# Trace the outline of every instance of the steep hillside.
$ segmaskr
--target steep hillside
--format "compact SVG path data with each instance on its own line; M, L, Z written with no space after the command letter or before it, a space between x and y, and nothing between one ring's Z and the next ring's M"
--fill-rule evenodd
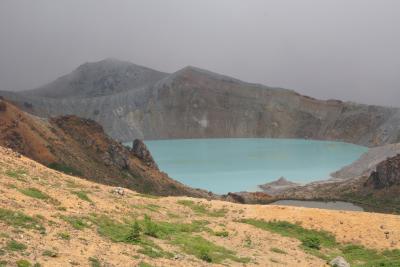
M66 76L71 79L68 83L62 82L60 86L57 81L44 87L29 92L21 93L0 92L1 95L14 101L27 111L43 116L73 114L99 122L110 136L121 141L129 141L135 138L148 139L181 138L242 137L263 137L298 138L330 140L339 140L369 146L400 142L400 109L341 102L337 100L324 101L301 95L293 91L289 90L248 83L193 67L188 67L169 75L163 74L149 80L155 82L133 88L121 85L117 90L106 89L104 94L104 83L92 82L108 80L109 76L97 70L116 63L103 61L84 65L90 75L77 78L72 74ZM70 98L71 94L82 95L74 89L65 89L63 84L84 85L76 87L84 93L84 98ZM81 73L81 67L74 72Z
M187 187L169 178L167 174L160 172L155 164L149 164L149 160L143 157L143 149L130 150L105 135L101 126L93 121L73 116L54 117L49 120L39 118L21 111L16 107L0 99L0 145L11 148L16 151L46 165L59 170L81 176L93 181L106 184L131 188L141 192L163 195L171 195L208 196L205 192Z
M11 150L0 146L0 266L61 266L186 266L326 266L326 262L340 254L354 266L398 266L399 259L400 237L400 221L398 216L368 213L320 210L294 207L242 205L219 201L181 197L168 197L164 198L139 194L131 190L98 184L52 170Z

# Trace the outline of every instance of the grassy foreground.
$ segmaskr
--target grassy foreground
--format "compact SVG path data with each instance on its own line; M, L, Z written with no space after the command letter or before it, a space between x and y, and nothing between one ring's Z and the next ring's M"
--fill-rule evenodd
M365 248L364 246L351 244L342 244L338 243L333 235L325 231L321 231L306 229L297 224L290 223L285 221L268 221L249 219L245 219L240 221L243 223L249 224L261 229L279 234L283 236L295 238L301 241L301 247L307 252L328 261L328 262L336 256L342 256L353 266L365 267L382 266L400 266L400 250L385 250L381 251Z

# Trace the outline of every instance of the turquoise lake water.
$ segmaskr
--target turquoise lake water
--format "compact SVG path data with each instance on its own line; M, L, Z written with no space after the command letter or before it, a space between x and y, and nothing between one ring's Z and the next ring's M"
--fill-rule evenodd
M257 186L277 179L282 176L294 182L305 183L329 178L331 173L356 160L363 153L368 149L364 147L340 142L318 141L291 139L238 139L200 139L166 140L147 141L145 142L161 170L167 173L171 177L189 186L209 190L215 193L221 193L244 191L254 191L258 190Z

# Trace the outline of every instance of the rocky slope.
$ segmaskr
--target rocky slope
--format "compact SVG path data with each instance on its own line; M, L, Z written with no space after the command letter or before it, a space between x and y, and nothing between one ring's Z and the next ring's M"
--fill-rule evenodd
M362 175L346 179L333 179L326 181L311 183L304 186L299 186L288 189L283 192L277 197L283 199L300 199L313 200L317 199L324 200L342 200L347 201L361 205L367 210L383 212L400 213L400 155L388 158L375 165L372 171L364 171Z
M208 196L206 192L192 189L168 177L165 173L161 173L152 159L148 157L144 144L136 145L134 150L130 150L107 136L100 125L90 119L82 119L72 115L53 118L48 120L39 118L21 111L13 105L0 99L0 145L11 148L16 151L46 165L59 170L81 176L93 181L106 184L131 188L141 192L163 195L171 195ZM147 158L142 157L147 154Z
M72 73L42 88L21 93L0 92L3 96L16 102L27 111L45 117L57 115L73 114L99 122L110 136L121 141L129 141L136 138L147 139L182 138L238 137L263 137L304 138L328 140L339 140L369 146L400 142L400 109L346 103L336 100L324 101L301 95L293 91L289 90L248 83L193 67L187 67L169 75L148 70L125 78L126 69L132 68L136 70L137 66L114 60L106 60L81 66Z
M382 162L377 165L376 169L370 176L366 183L366 186L370 186L375 189L388 189L393 187L400 186L400 154L399 154L391 158L389 158Z
M368 176L375 170L377 165L385 160L398 154L400 154L400 142L395 144L390 144L382 146L371 148L365 153L356 161L347 166L346 166L335 172L330 175L333 177L343 179L350 179L355 177L364 176Z
M85 266L227 266L323 266L337 255L341 255L354 266L391 266L398 263L399 253L395 249L400 249L400 221L398 216L369 213L333 211L293 207L242 205L219 201L181 197L158 197L139 194L128 189L111 187L64 174L46 167L11 150L0 147L0 265L5 266ZM321 248L304 247L319 244L314 240L319 240ZM313 243L305 242L305 237L314 239ZM267 229L261 225L274 226ZM288 229L284 233L279 229ZM303 237L297 236L296 231Z

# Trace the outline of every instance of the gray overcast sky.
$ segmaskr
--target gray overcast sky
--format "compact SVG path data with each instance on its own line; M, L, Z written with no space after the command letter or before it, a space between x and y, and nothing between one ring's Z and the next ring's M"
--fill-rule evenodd
M107 1L97 0L0 0L0 89L7 90L32 89L71 71L82 63L110 57L122 59L167 72L173 72L187 65L192 65L229 75L247 81L294 89L301 93L324 99L335 98L360 102L400 106L400 0L220 0L135 0L125 1L111 0Z

